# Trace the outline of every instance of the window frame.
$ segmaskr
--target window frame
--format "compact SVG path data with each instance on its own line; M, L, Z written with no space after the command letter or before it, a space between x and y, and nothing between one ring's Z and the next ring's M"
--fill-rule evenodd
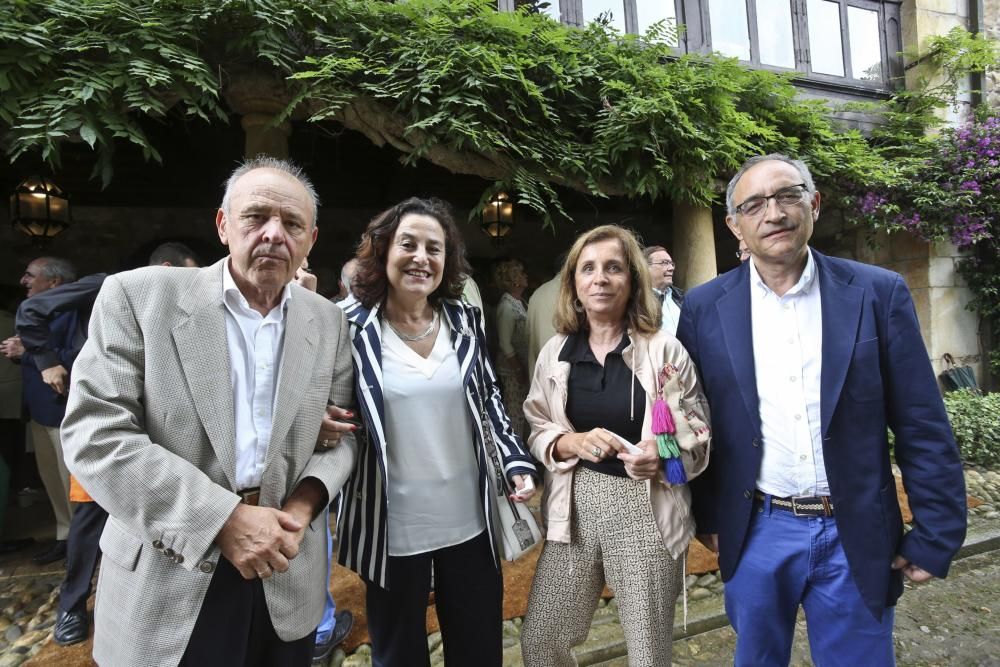
M793 49L795 68L788 68L760 63L760 43L757 19L757 0L744 0L747 5L750 59L742 62L755 69L797 74L796 84L805 87L870 96L886 96L902 85L903 67L899 53L902 49L901 36L901 0L828 0L839 4L841 44L841 52L845 75L841 76L813 72L808 33L808 0L789 0L791 7ZM849 6L877 12L881 51L881 78L875 81L853 78L848 13ZM716 1L732 2L737 0L673 0L677 24L685 26L685 31L680 35L677 53L707 53L711 51L711 27L709 17L709 2ZM583 0L549 0L554 6L558 6L560 19L564 24L583 26ZM616 0L622 3L626 33L638 32L637 0ZM498 9L509 11L513 9L514 0L498 0Z

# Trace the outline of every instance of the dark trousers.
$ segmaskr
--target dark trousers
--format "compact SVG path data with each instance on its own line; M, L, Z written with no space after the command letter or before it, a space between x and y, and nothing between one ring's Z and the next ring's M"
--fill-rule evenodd
M502 576L494 564L486 531L462 544L412 556L388 558L389 591L370 582L367 587L367 611L368 631L372 641L373 667L416 667L430 665L425 618L433 566L436 609L441 628L445 663L449 667L500 667L502 659L502 614L503 592Z
M95 502L83 502L77 504L71 521L67 538L66 576L61 585L58 610L66 612L76 610L85 612L86 602L91 590L91 583L100 553L99 541L109 514Z
M247 580L221 555L179 667L202 667L206 665L221 665L247 667L304 667L310 665L313 654L315 628L303 638L289 642L282 641L275 632L267 607L262 583L259 579Z

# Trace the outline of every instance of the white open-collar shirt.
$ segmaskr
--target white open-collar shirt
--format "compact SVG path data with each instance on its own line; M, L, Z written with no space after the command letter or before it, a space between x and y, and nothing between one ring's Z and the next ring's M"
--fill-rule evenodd
M270 442L279 364L282 351L288 301L291 297L290 285L285 285L280 303L265 316L252 309L233 280L228 260L225 264L223 274L223 297L233 393L236 441L236 461L235 482L238 490L259 487Z
M757 481L759 491L777 496L828 495L829 489L822 448L820 402L821 396L822 340L822 314L817 266L809 249L806 265L798 282L780 298L764 283L756 269L754 259L750 259L751 311L754 362L763 440L763 455Z

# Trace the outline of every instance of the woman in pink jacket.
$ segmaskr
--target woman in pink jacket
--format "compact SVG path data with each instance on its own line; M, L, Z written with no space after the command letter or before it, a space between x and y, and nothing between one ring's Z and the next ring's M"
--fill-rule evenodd
M573 244L561 273L561 287L555 317L557 333L540 352L524 411L531 430L529 442L532 453L545 469L545 490L542 509L547 523L546 540L538 562L521 639L525 667L559 667L576 664L569 650L585 639L605 582L615 591L631 666L670 665L674 605L683 585L682 562L694 530L687 480L703 471L708 461L710 435L707 408L692 362L674 335L660 331L658 313L641 247L630 231L609 224L586 232Z

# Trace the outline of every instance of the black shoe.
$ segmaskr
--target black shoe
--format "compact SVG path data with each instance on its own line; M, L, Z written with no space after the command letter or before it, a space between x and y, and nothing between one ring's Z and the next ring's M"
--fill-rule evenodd
M334 617L335 621L334 629L326 642L317 642L314 648L314 655L312 659L313 664L321 663L325 661L329 658L333 651L347 636L353 627L354 620L351 612L347 610L343 610L335 613Z
M66 540L57 540L51 548L39 553L32 557L32 561L38 565L44 565L56 562L65 558L67 551Z
M67 646L85 641L89 635L89 620L86 611L71 610L67 612L59 610L53 632L54 641L61 646Z
M0 554L6 554L15 552L25 548L33 544L35 540L32 538L20 538L22 539L6 540L0 542Z

